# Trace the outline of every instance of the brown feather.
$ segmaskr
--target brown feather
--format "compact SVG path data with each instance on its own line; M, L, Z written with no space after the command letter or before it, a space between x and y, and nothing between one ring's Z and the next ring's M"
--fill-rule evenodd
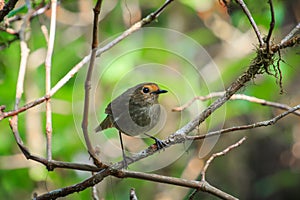
M107 115L105 119L101 122L99 126L96 127L95 132L98 132L106 129L109 128L113 127L113 123L112 123L109 115Z

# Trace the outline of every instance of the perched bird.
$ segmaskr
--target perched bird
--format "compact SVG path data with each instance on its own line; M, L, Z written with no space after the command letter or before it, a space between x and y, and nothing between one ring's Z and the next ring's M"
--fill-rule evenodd
M123 156L123 161L126 168L127 166L126 158L123 145L121 132L130 136L134 136L144 134L150 137L155 140L158 149L164 147L165 145L163 142L154 137L147 134L152 128L156 126L160 119L160 107L158 101L159 94L168 92L165 90L161 90L157 84L153 83L141 83L129 89L116 98L106 107L105 112L107 115L105 119L96 127L95 131L97 132L105 129L114 127L118 129Z

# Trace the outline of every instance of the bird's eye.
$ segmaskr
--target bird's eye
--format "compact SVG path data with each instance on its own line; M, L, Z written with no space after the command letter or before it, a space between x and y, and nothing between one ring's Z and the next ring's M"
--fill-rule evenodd
M149 93L150 89L149 91L149 88L145 87L145 89L144 87L142 91L144 92L142 93Z

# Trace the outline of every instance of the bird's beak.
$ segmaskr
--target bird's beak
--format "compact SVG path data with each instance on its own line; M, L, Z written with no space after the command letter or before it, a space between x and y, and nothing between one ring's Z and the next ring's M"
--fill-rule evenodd
M166 93L169 91L166 90L158 90L151 93L156 94Z

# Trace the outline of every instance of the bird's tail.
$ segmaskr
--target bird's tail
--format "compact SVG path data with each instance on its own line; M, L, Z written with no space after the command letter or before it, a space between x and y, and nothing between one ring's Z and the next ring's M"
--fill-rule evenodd
M113 123L111 121L110 117L108 116L95 128L95 132L98 132L106 129L109 128L113 127Z

